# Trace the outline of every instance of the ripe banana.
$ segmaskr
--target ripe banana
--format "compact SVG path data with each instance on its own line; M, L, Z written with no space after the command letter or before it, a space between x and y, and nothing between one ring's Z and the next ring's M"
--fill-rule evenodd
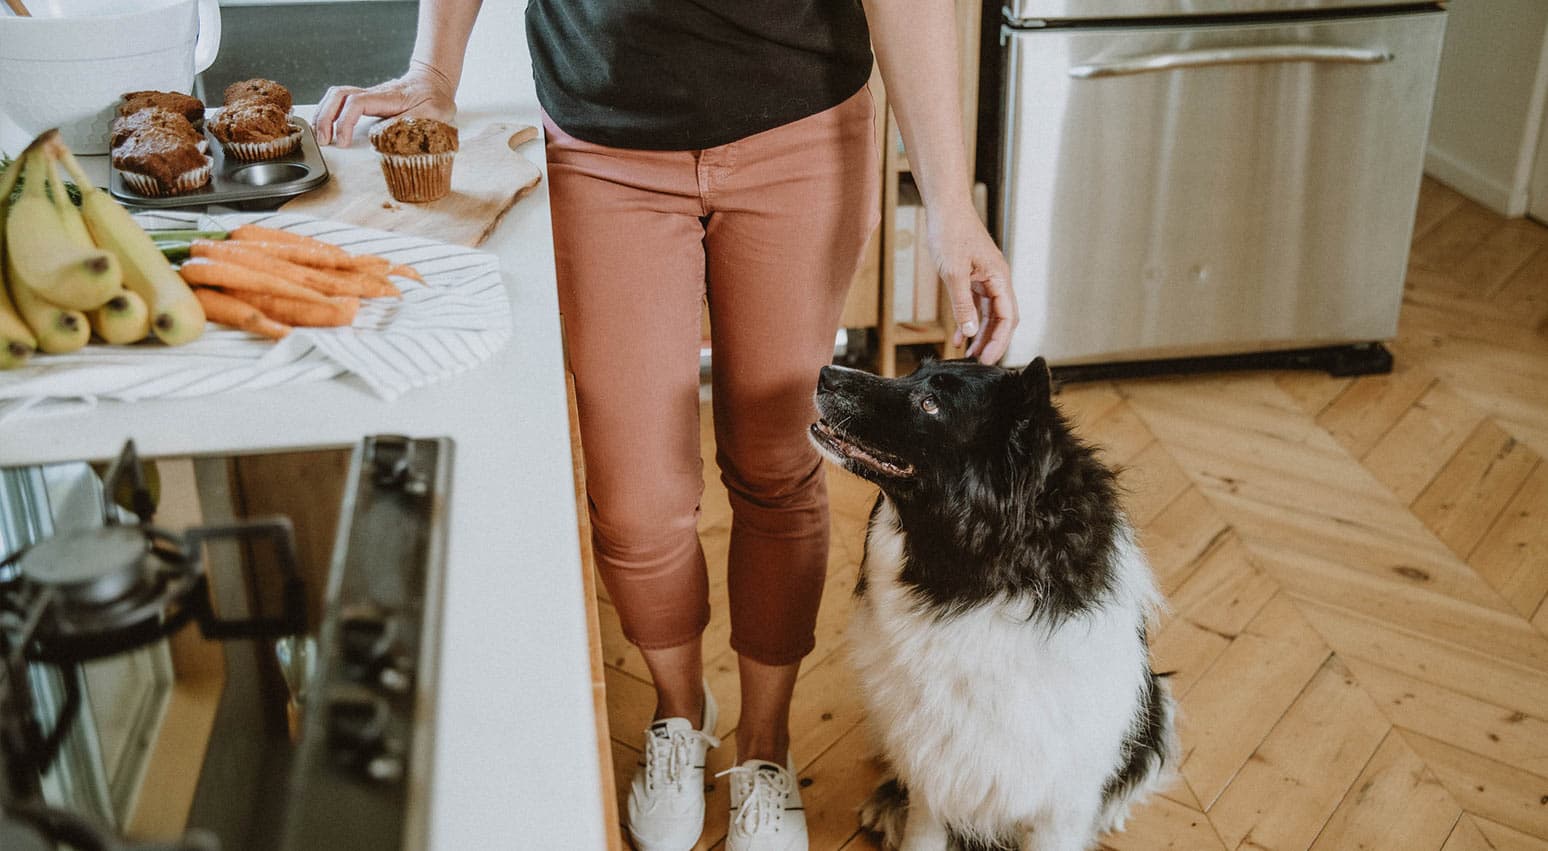
M78 311L59 307L45 300L18 279L14 274L15 268L8 257L7 263L10 282L10 292L20 315L35 334L39 349L47 353L66 353L78 350L86 344L90 336L90 328L85 315Z
M82 195L81 212L95 243L117 257L122 269L123 284L145 301L149 310L152 332L167 345L180 345L198 338L204 330L205 316L202 307L187 285L172 268L150 237L114 199L93 184L68 149L55 137L46 142L45 147L74 179Z
M23 365L37 347L36 338L17 312L7 292L5 269L4 239L0 237L0 371ZM3 223L8 206L8 200L20 170L19 160L13 160L0 176L0 223Z
M63 307L80 310L94 309L110 299L122 283L122 277L117 260L107 251L79 244L65 219L48 195L47 162L41 147L35 142L23 155L23 192L12 205L5 222L5 239L14 282L32 289L37 295ZM55 195L69 205L61 183L54 188Z
M139 295L129 290L122 290L101 307L89 313L90 327L107 343L117 345L133 344L144 339L150 334L150 323L148 307Z

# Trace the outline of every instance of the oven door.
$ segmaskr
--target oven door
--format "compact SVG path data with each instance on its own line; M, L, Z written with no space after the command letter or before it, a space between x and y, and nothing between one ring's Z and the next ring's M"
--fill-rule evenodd
M1024 316L1006 361L1018 365L1041 353L1059 364L1231 353L1390 339L1395 333L1444 24L1443 11L1271 23L1081 27L1008 31L1001 235Z

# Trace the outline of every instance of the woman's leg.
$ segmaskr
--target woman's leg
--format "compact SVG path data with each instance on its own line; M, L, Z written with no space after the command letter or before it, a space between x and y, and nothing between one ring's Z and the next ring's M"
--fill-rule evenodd
M714 407L718 462L734 508L728 574L733 647L741 657L742 715L737 734L739 760L761 758L784 764L787 754L789 705L800 661L813 647L815 622L828 560L828 508L823 467L806 434L816 415L812 400L819 368L832 360L834 338L848 286L878 217L878 170L872 97L864 89L842 105L802 120L701 154L699 170L713 211L706 226L707 268L714 351Z
M704 264L702 212L692 153L622 151L576 140L546 121L557 278L570 364L574 374L596 563L629 640L640 647L657 689L657 717L686 717L698 725L703 704L700 635L708 619L708 581L696 529L702 485L698 420L698 372Z

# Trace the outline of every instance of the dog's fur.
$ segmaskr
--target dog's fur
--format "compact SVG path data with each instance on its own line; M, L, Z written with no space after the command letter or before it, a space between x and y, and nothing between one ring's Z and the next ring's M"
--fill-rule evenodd
M862 823L892 847L1071 851L1090 847L1101 832L1121 828L1130 806L1163 784L1178 755L1167 681L1149 668L1146 620L1161 600L1147 563L1120 508L1114 476L1071 431L1051 399L1050 373L1040 358L1020 373L966 361L927 362L910 377L888 380L855 370L824 367L816 398L820 419L811 429L812 440L831 460L882 488L871 517L849 643L872 727L894 777L882 784L861 811Z

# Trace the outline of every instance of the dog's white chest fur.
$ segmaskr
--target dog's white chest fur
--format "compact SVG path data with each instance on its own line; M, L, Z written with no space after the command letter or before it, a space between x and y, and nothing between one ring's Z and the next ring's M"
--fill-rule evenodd
M904 540L891 504L883 500L869 533L865 574L866 588L850 624L849 643L871 723L884 755L908 790L912 807L922 802L940 819L961 832L990 827L1086 835L1123 817L1121 812L1103 812L1102 788L1121 761L1125 736L1133 724L1149 674L1147 650L1139 632L1158 596L1144 557L1124 527L1116 555L1117 588L1105 605L1051 627L1041 619L1029 619L1029 604L1023 600L993 600L944 619L923 606L898 578L904 557Z

